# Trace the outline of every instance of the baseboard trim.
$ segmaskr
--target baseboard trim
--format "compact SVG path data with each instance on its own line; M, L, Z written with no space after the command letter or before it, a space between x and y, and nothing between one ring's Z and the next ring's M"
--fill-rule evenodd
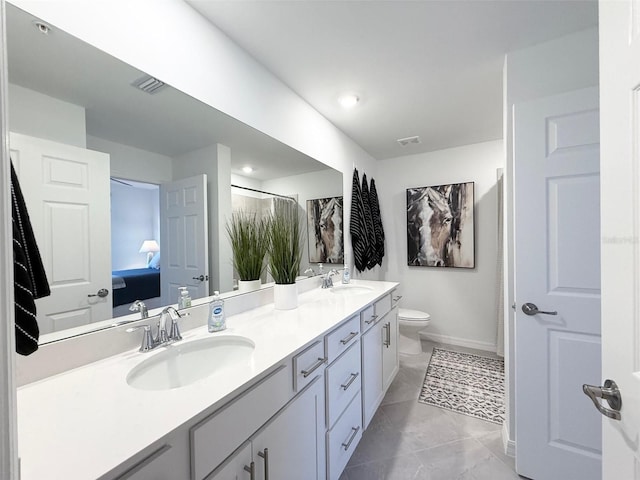
M510 457L515 457L515 441L509 438L509 434L506 423L503 423L502 430L502 438L504 450L505 454Z
M441 343L487 351L495 353L497 350L497 345L494 343L482 342L463 338L444 335L427 332L420 332L421 339L422 338Z

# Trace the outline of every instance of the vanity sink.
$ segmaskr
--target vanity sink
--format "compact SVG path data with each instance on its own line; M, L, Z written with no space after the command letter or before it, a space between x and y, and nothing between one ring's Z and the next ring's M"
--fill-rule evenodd
M374 289L368 286L349 284L339 284L341 285L336 285L330 288L330 291L335 294L344 295L356 295L370 293Z
M173 344L165 348L160 352L145 360L131 370L127 376L126 380L129 385L135 388L145 390L168 390L186 386L204 378L226 372L232 372L239 368L246 368L250 366L255 345L250 339L240 336L224 335L226 336L214 336L202 339Z

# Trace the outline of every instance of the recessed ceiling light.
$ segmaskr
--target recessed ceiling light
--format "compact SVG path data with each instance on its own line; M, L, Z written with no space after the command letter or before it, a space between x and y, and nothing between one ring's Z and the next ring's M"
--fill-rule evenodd
M38 30L38 31L44 35L47 35L52 32L52 28L47 24L41 21L34 21L33 24Z
M338 101L342 107L347 109L352 108L357 105L359 101L359 97L357 95L353 94L346 94L339 97Z
M243 172L249 174L253 172L255 170L250 166L244 166L242 169Z

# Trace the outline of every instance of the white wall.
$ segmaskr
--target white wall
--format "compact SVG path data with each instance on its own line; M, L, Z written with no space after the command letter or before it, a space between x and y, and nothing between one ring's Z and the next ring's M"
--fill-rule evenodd
M71 2L59 0L14 0L10 2L55 26L149 74L161 79L172 86L325 164L344 172L345 212L350 209L350 192L351 172L354 164L375 177L376 163L373 158L249 55L181 0L143 0L132 2L123 0ZM350 252L350 242L346 251Z
M385 280L401 281L402 307L421 310L431 314L432 322L427 331L430 337L478 348L495 350L497 327L496 309L497 211L496 169L503 165L503 142L499 140L421 154L389 159L381 162L378 169L378 177L384 180L380 184L376 181L386 239L386 256L383 265ZM475 225L476 267L472 269L420 267L408 267L407 260L406 188L475 181Z
M80 106L63 101L17 85L9 84L9 125L10 131L84 148L86 147L85 109Z
M110 168L111 176L117 178L133 180L148 183L160 184L172 180L172 171L173 159L170 157L134 147L117 143L101 138L87 135L87 148L107 153L109 153L111 161Z
M159 215L159 189L142 189L111 182L111 246L112 266L114 270L137 268L143 268L147 266L147 254L138 253L143 241L153 239L159 241L157 234L157 219Z
M307 211L306 204L307 200L339 196L343 196L343 176L341 172L331 169L326 170L276 179L263 182L263 189L270 192L283 195L288 195L297 194L299 208L299 212L304 220L304 225L305 239L303 253L300 270L301 274L310 266L307 231ZM343 209L343 223L349 216ZM317 273L317 264L313 264L314 269ZM346 233L342 235L346 239L348 235ZM342 264L337 267L342 268ZM324 271L329 271L326 267Z
M597 27L583 31L525 49L509 53L505 58L504 85L504 121L506 162L505 167L505 277L505 340L507 344L505 352L506 395L507 419L504 425L508 442L515 442L515 385L513 357L514 339L514 312L510 307L517 300L514 281L515 275L513 268L515 246L513 240L513 173L514 165L512 135L512 114L514 105L525 101L597 85L599 84L598 67L599 44Z

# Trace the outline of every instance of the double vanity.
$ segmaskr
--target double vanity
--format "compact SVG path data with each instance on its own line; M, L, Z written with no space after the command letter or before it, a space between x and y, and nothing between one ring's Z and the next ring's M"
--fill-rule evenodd
M232 302L250 303L251 295L265 295L265 291L229 298L227 331L211 334L206 329L207 303L186 310L181 341L142 354L137 348L30 383L18 389L19 452L22 479L187 480L215 479L338 480L398 369L396 283L359 281L325 290L317 286L299 295L299 308L278 312L270 302L235 314ZM129 335L142 335L142 329Z

